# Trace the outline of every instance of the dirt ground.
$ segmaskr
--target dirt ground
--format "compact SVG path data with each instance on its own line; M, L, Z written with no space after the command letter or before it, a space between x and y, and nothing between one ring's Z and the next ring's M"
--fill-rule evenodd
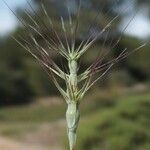
M45 123L41 125L38 129L32 132L28 133L28 132L23 135L19 140L15 139L11 139L11 138L4 137L0 135L0 150L62 150L63 148L63 142L62 140L65 133L64 134L65 125L65 121L63 120L59 120L52 123Z

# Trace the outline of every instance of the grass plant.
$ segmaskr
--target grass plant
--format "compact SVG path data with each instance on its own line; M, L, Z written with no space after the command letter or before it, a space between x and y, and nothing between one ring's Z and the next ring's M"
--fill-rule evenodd
M64 39L63 41L60 34L57 31L43 4L41 6L43 12L49 23L48 27L43 18L41 18L28 0L27 2L32 12L25 10L26 16L30 19L30 23L17 16L15 12L10 8L8 4L4 1L8 7L23 25L26 36L18 35L20 36L12 38L17 42L35 58L43 68L50 77L59 91L63 97L67 105L66 116L68 137L70 150L75 150L76 144L76 135L79 122L80 118L80 114L79 107L82 100L85 95L93 86L98 80L102 79L115 64L124 59L134 52L146 45L143 44L131 51L127 51L127 48L124 48L118 56L106 62L104 60L108 53L98 56L94 62L83 72L79 74L79 61L82 57L95 43L102 34L108 33L113 23L119 19L119 15L117 15L109 21L105 27L97 33L95 35L94 33L85 39L83 39L81 43L77 45L76 38L80 24L79 19L81 11L81 0L79 2L75 19L72 16L68 8L68 20L66 23L62 15L60 18L61 27ZM58 66L51 57L51 51L55 52L62 57L66 59L68 65L63 67ZM117 46L121 39L124 32L128 26L130 22L129 22L115 43L112 44L111 49L113 49ZM64 88L59 84L57 76L58 77L63 80L66 86ZM39 42L35 35L36 35L42 39L44 43L43 45ZM50 32L45 35L42 30L43 28ZM52 34L55 35L51 37L47 34ZM130 19L132 21L134 17ZM69 37L67 36L69 32Z

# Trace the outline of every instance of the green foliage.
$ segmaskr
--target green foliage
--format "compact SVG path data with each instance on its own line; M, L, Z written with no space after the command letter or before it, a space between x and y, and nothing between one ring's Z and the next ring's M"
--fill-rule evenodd
M63 103L61 103L61 99L58 99L58 100L54 98L55 102L54 103L52 102L51 104L51 97L47 99L37 100L31 104L29 105L18 106L4 107L0 109L0 134L7 136L12 136L12 137L20 135L24 135L24 133L32 131L38 126L43 123L47 123L64 117L65 112L65 108ZM94 112L100 108L104 108L113 105L113 101L108 99L111 97L99 96L94 97L94 96L90 94L90 98L89 96L85 97L86 101L85 100L81 106L81 112L83 116L92 113L90 112ZM91 102L91 98L93 99Z
M15 123L20 122L28 123L41 122L54 120L62 117L65 109L61 103L58 105L51 105L53 106L48 105L36 104L32 104L29 106L23 105L25 106L18 106L14 107L2 108L0 110L0 122L3 123Z
M136 71L134 72L136 73L132 74L135 78L139 76L140 79L140 75L142 79L143 77L145 81L146 77L148 80L150 76L150 71L149 66L150 62L149 55L150 57L149 44L148 45L144 47L133 55L129 57L126 61L126 65L128 70L132 72ZM125 36L122 40L121 44L120 45L121 47L125 47L123 46L128 45L128 49L131 50L135 49L133 48L139 45L137 44L141 42L140 41L139 39L127 36ZM134 61L135 60L137 61Z
M26 74L24 70L24 60L26 57L24 51L18 47L18 45L11 40L9 38L6 42L1 41L0 50L1 48L0 55L0 105L7 104L17 103L21 103L28 102L30 97L33 95L33 92L28 83Z
M98 149L113 150L138 150L149 150L150 146L149 142L150 140L150 129L149 125L150 123L149 119L150 113L150 95L148 94L142 94L144 95L131 96L125 97L119 100L116 106L102 111L98 111L89 116L81 121L81 124L78 132L79 132L78 146L77 149L84 150L84 149L89 150L100 150Z
M6 136L17 137L25 134L35 130L42 124L44 123L48 123L47 124L51 122L61 118L64 116L65 108L63 104L60 101L62 101L61 100L56 98L54 103L50 101L52 99L38 100L36 102L29 105L17 106L5 107L0 109L0 134Z

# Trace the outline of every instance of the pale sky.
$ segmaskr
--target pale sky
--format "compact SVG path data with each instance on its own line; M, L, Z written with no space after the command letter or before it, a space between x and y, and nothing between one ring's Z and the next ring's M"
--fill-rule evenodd
M3 0L0 0L0 36L2 36L10 32L14 29L15 29L15 28L17 24L16 20L17 20L15 16L12 13L7 7L4 3ZM15 8L22 6L25 4L26 4L26 0L5 0L12 9L15 10Z
M149 11L149 7L143 5L137 12L135 12L136 15L134 16L134 12L133 14L132 11L130 11L128 16L124 18L121 24L120 25L120 30L128 24L133 17L133 15L134 17L134 18L131 22L128 27L125 31L126 34L131 34L129 35L135 36L141 38L143 38L150 37L150 17L148 18Z
M141 38L143 38L150 37L150 20L147 20L149 19L145 17L144 14L140 13L138 14L137 14L136 18L133 20L125 31L126 35L127 34ZM127 25L131 18L129 17L128 17L124 19L120 25L120 30L123 30L123 26L124 27Z
M128 34L142 38L144 38L148 36L150 36L150 18L149 20L145 17L145 13L141 13L140 11L140 13L136 15L135 19L132 21L130 25L125 32L127 34ZM17 24L16 18L3 2L3 0L0 0L0 36L2 37L7 34L13 30L14 30L17 25ZM26 5L26 0L5 0L12 9L15 10L15 8ZM122 29L122 25L123 26L128 23L129 18L125 18L123 22L122 23L120 28Z

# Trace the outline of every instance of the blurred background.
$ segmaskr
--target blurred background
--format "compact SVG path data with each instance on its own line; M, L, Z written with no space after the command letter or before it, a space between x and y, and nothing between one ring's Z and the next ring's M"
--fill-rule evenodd
M5 150L59 150L66 149L67 145L67 138L65 124L65 110L66 106L52 82L36 61L21 47L10 37L15 36L22 35L26 36L24 27L10 9L14 11L19 18L21 18L27 22L31 23L30 19L27 15L26 10L30 13L32 17L39 22L42 32L50 37L53 35L48 28L45 28L42 22L48 27L48 21L41 8L41 1L45 6L47 11L53 22L55 28L63 41L64 36L63 32L62 34L60 16L62 16L67 24L68 20L68 9L73 19L76 19L79 1L75 0L20 0L5 0L10 8L1 0L0 3L0 149ZM79 127L78 134L77 149L82 150L150 150L150 56L150 47L147 43L147 45L118 64L100 81L90 90L84 98L81 104L81 121ZM105 60L106 61L111 59L118 55L124 48L128 48L129 52L146 42L150 43L150 0L81 0L81 11L79 17L79 28L76 37L76 46L79 46L82 40L87 39L90 35L95 36L119 13L119 17L105 33L100 36L93 47L84 55L80 61L80 73L93 62L94 62L99 54L104 55L109 52ZM66 63L61 57L52 52L52 57L57 64ZM112 48L120 36L121 39L117 46ZM42 38L35 34L33 35L39 40L37 41L42 42ZM69 39L69 32L66 37Z

